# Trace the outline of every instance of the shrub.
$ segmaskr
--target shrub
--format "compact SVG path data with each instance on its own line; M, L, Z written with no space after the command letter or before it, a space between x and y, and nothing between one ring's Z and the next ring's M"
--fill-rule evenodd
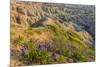
M24 44L23 42L24 46L28 47L26 48L26 52L24 56L22 54L22 58L25 59L22 61L26 61L26 62L31 64L37 62L35 63L39 63L40 60L41 62L41 64L46 64L47 63L46 60L47 62L48 53L44 48L40 50L39 51L40 47L39 47L35 44L34 44L31 42L24 42ZM42 47L41 46L41 48L42 48Z
M23 43L24 41L24 37L20 35L16 38L16 42L19 43Z
M16 34L14 32L10 32L11 37L12 36Z
M91 49L88 49L87 51L88 55L95 55L95 50Z
M31 30L27 30L27 32L29 35L33 35L35 33Z
M75 49L71 57L72 58L74 59L72 60L76 60L82 62L88 61L86 60L88 59L84 56L82 51L80 50Z
M70 57L70 51L67 47L63 47L61 48L62 52L62 56L63 55L67 57Z

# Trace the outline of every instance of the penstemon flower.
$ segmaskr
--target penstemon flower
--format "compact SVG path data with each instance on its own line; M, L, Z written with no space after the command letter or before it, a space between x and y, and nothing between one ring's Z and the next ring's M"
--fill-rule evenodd
M42 45L39 45L38 48L39 51L43 50L42 49Z
M21 49L22 53L22 56L25 56L26 54L26 49L24 48Z
M47 47L47 51L50 51L50 47L51 48L49 44Z
M54 51L52 54L52 58L55 62L56 60L56 53Z

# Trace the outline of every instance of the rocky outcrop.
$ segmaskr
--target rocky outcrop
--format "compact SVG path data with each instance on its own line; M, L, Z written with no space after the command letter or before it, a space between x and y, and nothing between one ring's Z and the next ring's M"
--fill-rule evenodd
M11 7L11 19L15 21L15 23L27 26L31 26L33 23L37 23L46 17L51 18L57 19L58 20L62 23L65 22L67 23L71 21L72 23L73 21L73 26L75 27L76 31L81 31L85 30L94 37L95 35L95 24L94 26L95 22L94 11L95 10L94 6L90 6L89 8L87 4L87 6L83 6L82 4L82 6L76 5L72 6L74 5L64 5L66 4L62 5L64 4L57 5L59 4L54 5L56 4L39 3L35 3L34 1L34 3L24 2L16 2L18 3L13 3Z

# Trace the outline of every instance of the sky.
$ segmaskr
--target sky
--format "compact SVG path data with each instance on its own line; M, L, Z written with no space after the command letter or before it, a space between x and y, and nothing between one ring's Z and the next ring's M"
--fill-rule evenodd
M68 4L66 3L73 4L84 4L91 5L95 5L96 1L95 3L95 0L18 0L21 1L30 1L43 2L48 2L61 3L65 3Z

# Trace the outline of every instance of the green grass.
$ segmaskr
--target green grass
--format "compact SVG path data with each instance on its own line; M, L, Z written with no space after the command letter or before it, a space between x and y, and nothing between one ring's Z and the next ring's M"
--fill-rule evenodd
M76 38L80 40L82 40L82 38L75 32L71 31L67 31L67 34L72 36L72 37Z
M88 47L87 46L87 45L79 40L72 38L70 39L69 40L70 44L71 44L77 48L83 49Z
M75 49L72 56L70 57L73 58L75 61L75 59L79 62L83 62L87 61L86 55L85 57L83 53L84 53L84 52L80 50Z
M10 32L10 35L11 39L14 37L15 33L14 32Z
M76 33L72 31L66 31L63 28L60 28L58 26L48 25L48 29L52 30L54 32L54 37L55 38L54 41L57 40L56 42L61 42L60 45L63 45L61 43L63 43L63 44L67 42L68 43L72 44L73 46L75 46L81 49L81 48L84 48L88 46L83 42L81 40L83 39ZM62 41L62 42L61 42Z
M25 41L24 37L19 35L16 39L15 39L17 43L23 43L24 39Z
M21 61L26 63L29 64L46 64L61 63L65 63L69 62L65 59L69 58L69 59L71 58L73 63L74 60L77 60L79 62L88 61L87 57L90 55L94 55L95 54L94 50L93 50L89 48L87 49L89 50L85 51L83 50L85 49L89 46L85 46L87 45L82 41L81 35L80 37L76 32L72 31L66 31L62 28L58 28L60 27L56 25L48 25L44 27L34 28L30 28L25 31L27 34L27 35L31 36L37 33L42 34L40 33L48 31L51 32L53 35L52 39L51 37L53 43L52 44L53 47L49 49L51 50L49 51L48 51L45 49L44 49L40 52L38 49L37 43L36 45L34 41L34 43L29 40L25 40L23 36L18 36L16 39L17 42L23 45L27 48L26 53L26 55L25 56L21 56L21 52L20 51L20 55L22 59ZM56 52L57 57L57 61L53 62L55 61L53 61L51 56L53 52ZM73 47L76 47L71 49L65 45L68 44ZM61 53L59 52L60 50L61 52ZM13 35L12 33L11 35Z
M31 36L32 34L33 36L34 32L32 28L27 28L29 29L25 30L25 34L26 33Z
M87 51L88 55L95 55L95 50L91 49L88 49Z
M10 32L11 37L12 36L16 34L14 32Z
M51 63L50 58L49 56L48 55L50 54L45 50L40 51L42 52L39 51L37 45L29 41L27 43L27 41L23 43L25 47L26 45L27 48L26 55L21 57L23 58L22 61L26 61L26 62L31 64L36 63L47 64L45 63ZM49 61L48 58L48 57L49 57ZM48 61L48 62L47 62L47 61Z
M66 62L66 57L62 55L57 54L57 62L60 63L66 63L67 61Z

